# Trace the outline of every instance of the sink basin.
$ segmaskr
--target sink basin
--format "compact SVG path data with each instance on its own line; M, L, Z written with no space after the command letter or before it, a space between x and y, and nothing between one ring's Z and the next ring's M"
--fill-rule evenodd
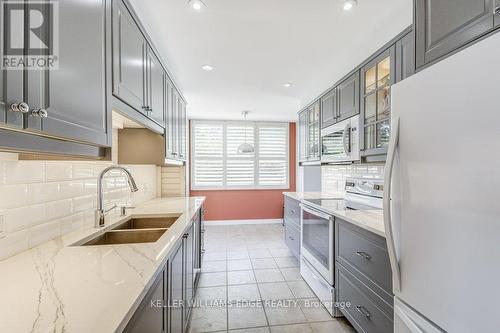
M162 228L168 228L177 221L180 215L175 216L156 218L135 218L128 221L112 229L114 230L120 230L139 229Z
M108 231L101 235L90 240L85 243L81 244L81 246L98 245L112 245L117 244L140 243L145 243L156 242L167 230L167 228L159 228L155 229L149 229L139 230L135 229L129 230L114 230Z

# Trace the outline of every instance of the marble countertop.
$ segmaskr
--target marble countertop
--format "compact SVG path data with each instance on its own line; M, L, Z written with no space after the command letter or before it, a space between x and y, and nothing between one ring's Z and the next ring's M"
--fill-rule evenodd
M139 205L125 217L109 216L105 227L101 229L92 228L74 232L58 238L0 262L0 332L113 332L122 330L163 267L170 251L189 225L192 218L204 201L205 197L184 197L180 198L158 198ZM177 221L154 243L95 246L70 246L92 238L134 217L167 217L180 215Z
M316 205L309 202L306 204L314 206L318 209L355 225L385 238L385 230L383 216L383 210L361 210L339 209L336 202L325 200L320 205Z
M343 199L345 195L341 192L283 192L284 195L296 200L303 201L301 200L312 199Z

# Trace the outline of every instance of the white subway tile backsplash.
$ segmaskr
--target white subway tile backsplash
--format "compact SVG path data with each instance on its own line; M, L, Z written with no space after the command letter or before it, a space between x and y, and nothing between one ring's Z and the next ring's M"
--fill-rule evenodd
M45 166L46 177L46 181L56 181L67 180L72 178L72 162L47 162Z
M4 161L3 166L3 175L5 184L24 184L38 182L43 182L45 178L45 163L40 161Z
M28 195L30 203L35 204L53 201L61 199L59 190L60 188L60 184L56 182L50 182L48 183L38 183L28 184Z
M56 221L42 224L32 228L29 230L28 241L28 247L34 247L57 237L61 235L60 222Z
M47 220L51 220L61 218L72 214L72 199L67 199L65 200L55 201L47 203L46 206L46 218Z
M16 185L12 185L0 186L0 209L15 208L23 206L29 201L28 189L28 185L24 184L20 184Z
M0 158L0 213L0 260L59 236L81 228L93 227L97 198L97 175L105 168L113 164L109 162L37 161L17 161L13 159L4 159ZM152 165L132 165L127 167L134 177L139 188L139 192L131 193L125 176L119 171L114 171L106 176L104 184L104 196L106 205L119 204L135 204L155 198L157 189L157 167Z
M29 248L28 241L28 230L24 230L18 232L10 233L3 238L0 238L0 260L11 256L26 250Z
M94 176L94 168L93 163L89 162L87 163L75 163L73 164L72 173L72 178L75 179L84 179L93 178Z
M322 167L322 191L329 192L345 192L345 182L346 178L354 177L355 178L372 178L383 179L384 165L357 165L343 166L327 165Z
M34 205L11 209L5 211L4 219L5 221L5 228L8 233L13 232L25 229L41 223L46 220L45 213L45 204L37 204L39 205Z
M74 181L66 182L61 182L60 185L60 198L73 198L79 196L81 196L85 194L84 188L85 184L85 180L78 180Z

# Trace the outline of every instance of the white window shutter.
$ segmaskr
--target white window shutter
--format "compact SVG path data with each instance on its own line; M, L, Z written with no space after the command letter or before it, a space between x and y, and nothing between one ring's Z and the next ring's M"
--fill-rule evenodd
M236 189L277 188L284 189L288 188L289 158L289 130L288 123L280 123L205 121L192 121L192 149L193 153L192 168L193 189ZM254 146L254 153L238 154L238 147L245 142Z

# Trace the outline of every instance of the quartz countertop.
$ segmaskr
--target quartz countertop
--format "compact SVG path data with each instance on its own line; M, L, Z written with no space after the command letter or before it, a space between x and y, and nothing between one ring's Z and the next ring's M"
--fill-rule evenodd
M308 199L343 199L345 195L341 192L283 192L284 195L293 199L300 201Z
M161 272L167 257L177 241L189 226L193 217L204 201L205 197L181 197L179 198L158 198L139 205L124 217L109 216L105 227L101 229L92 228L76 231L48 242L15 256L0 261L0 332L115 332L123 329L157 276ZM167 217L180 215L177 221L154 243L90 246L72 246L73 244L88 240L132 218L141 217Z

